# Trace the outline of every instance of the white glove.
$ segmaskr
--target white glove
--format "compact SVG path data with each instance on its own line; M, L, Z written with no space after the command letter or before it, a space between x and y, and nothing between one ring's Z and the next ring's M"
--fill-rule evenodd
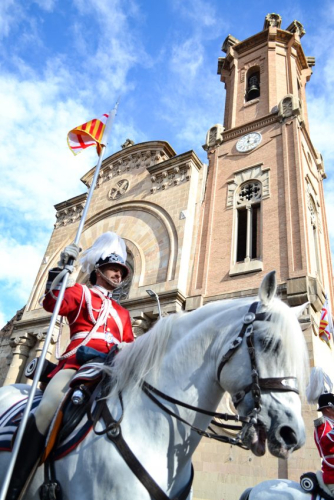
M81 249L77 244L73 243L64 248L60 255L60 259L58 263L58 267L63 267L68 264L69 260L71 259L76 260L81 250Z

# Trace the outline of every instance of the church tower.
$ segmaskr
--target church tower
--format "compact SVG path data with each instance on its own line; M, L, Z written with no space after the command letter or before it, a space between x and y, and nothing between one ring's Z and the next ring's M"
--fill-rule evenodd
M208 131L204 148L207 152L209 162L205 197L202 209L194 273L191 286L191 295L201 297L203 302L255 294L264 274L276 269L279 297L291 306L310 303L301 321L308 347L311 365L320 365L334 377L332 351L318 336L321 309L327 293L333 305L333 278L322 181L326 178L322 156L315 148L310 137L305 89L311 77L315 59L305 55L300 41L305 32L301 23L295 20L285 29L281 28L281 17L277 14L267 14L262 31L242 41L229 34L221 49L227 55L218 59L218 72L226 90L224 125L216 124ZM316 409L304 404L303 415L307 430L307 445L286 461L274 459L267 454L263 460L246 455L244 451L220 449L218 458L217 445L200 445L197 456L201 472L195 471L199 490L196 498L240 498L236 493L267 478L287 478L299 481L299 475L308 470L316 470L321 466L313 440L313 419L317 417ZM221 465L215 469L210 456L215 456ZM209 497L204 495L208 488L214 493Z
M227 56L218 60L218 73L225 84L226 94L224 126L217 124L208 131L204 147L207 151L209 163L206 194L202 212L201 231L197 254L196 267L192 282L192 294L202 295L207 299L213 297L225 298L236 292L249 292L259 284L264 274L271 270L276 270L281 296L292 306L309 301L315 313L321 309L326 291L332 298L332 272L322 182L326 176L321 155L315 148L310 137L305 89L315 63L314 58L305 56L300 41L305 32L302 25L296 20L283 30L280 16L276 14L266 16L263 31L243 41L229 35L221 48Z

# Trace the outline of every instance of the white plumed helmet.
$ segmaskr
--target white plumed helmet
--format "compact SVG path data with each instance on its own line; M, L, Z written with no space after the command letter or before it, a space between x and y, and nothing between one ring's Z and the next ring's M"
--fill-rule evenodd
M122 276L124 280L129 275L129 269L126 265L126 261L127 255L125 241L115 233L109 231L99 236L91 247L84 251L80 260L83 272L90 274L95 274L95 269L107 264L113 263L119 265L122 270Z
M311 371L309 384L306 389L306 393L307 401L311 404L318 403L318 410L330 406L334 407L334 395L332 394L333 386L332 382L330 378L326 372L320 367L313 367Z

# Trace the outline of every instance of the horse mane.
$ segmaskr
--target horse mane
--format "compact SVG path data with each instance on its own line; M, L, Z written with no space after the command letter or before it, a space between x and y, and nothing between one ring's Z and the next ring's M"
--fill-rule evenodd
M116 357L113 366L104 368L111 376L113 382L109 397L116 395L126 387L132 394L136 393L143 380L150 374L150 382L154 384L158 378L162 361L164 357L175 323L186 317L189 313L180 312L163 318L156 323L153 328L130 344L126 344ZM267 312L270 317L269 326L266 324L265 344L263 348L264 355L270 359L274 356L278 358L277 362L282 364L288 376L296 376L298 380L301 394L303 395L305 390L305 383L308 379L308 356L306 344L298 319L292 310L283 302L275 297L267 308L261 308L262 312ZM219 331L225 328L225 335L217 335L214 344L214 352L223 353L227 335L231 340L238 335L241 327L238 323L239 310L252 303L256 298L248 297L238 299L212 302L190 314L197 314L197 322L194 328L202 328L201 321L207 317L214 319L215 329ZM234 315L236 319L226 325L226 315L237 309ZM248 311L244 309L243 314Z
M116 357L112 367L105 367L105 370L110 374L113 384L109 396L111 397L122 391L125 387L134 393L137 390L149 372L154 383L158 376L160 367L172 332L172 327L174 323L184 312L180 312L163 318L155 323L155 325L146 333L138 338L133 342L125 345Z
M299 389L301 397L305 396L306 385L309 377L309 364L307 347L304 335L297 317L295 313L288 305L278 298L274 298L266 310L272 317L268 331L268 341L265 343L268 348L267 353L271 356L276 356L278 362L284 363L284 369L288 376L296 376L299 385Z

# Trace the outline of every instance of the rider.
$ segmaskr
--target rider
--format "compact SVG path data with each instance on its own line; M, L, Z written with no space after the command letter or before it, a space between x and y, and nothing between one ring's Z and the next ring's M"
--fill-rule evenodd
M51 379L44 393L42 400L35 413L30 415L21 444L7 495L6 500L17 500L27 480L32 469L39 459L45 444L45 439L49 426L61 400L68 389L71 378L79 367L75 354L79 346L85 345L103 353L108 353L113 345L123 342L129 343L134 340L129 312L111 298L113 292L129 274L129 270L126 264L126 249L124 241L114 233L108 232L101 235L89 249L85 252L81 260L82 270L90 275L91 288L77 283L72 286L68 285L65 291L59 314L68 318L70 329L70 343L60 358L59 364L50 375ZM50 289L52 282L51 276L61 272L60 267L50 271L43 303L44 309L49 312L53 311L59 291ZM77 258L80 250L77 245L73 244L65 248L61 255L60 265L64 266L68 264L69 260Z
M315 430L314 435L315 442L322 460L322 474L324 483L334 497L334 394L330 393L322 393L318 400L318 411L321 411L322 416L314 421Z

